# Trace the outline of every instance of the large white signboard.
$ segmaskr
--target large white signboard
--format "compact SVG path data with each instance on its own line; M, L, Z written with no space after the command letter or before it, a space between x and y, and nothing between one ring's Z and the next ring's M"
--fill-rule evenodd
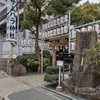
M15 6L17 2L16 0L9 0L9 5L7 9L8 14L7 17L7 25L6 29L7 27L6 31L7 29L6 34L6 39L7 41L11 41L11 42L16 40L16 14L15 16L16 8Z

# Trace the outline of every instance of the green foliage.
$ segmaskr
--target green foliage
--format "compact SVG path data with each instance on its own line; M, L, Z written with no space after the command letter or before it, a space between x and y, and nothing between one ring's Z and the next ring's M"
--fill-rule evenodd
M50 5L47 9L46 12L48 15L52 15L57 16L65 13L70 9L68 8L73 7L73 4L77 4L80 0L51 0Z
M46 69L46 75L44 77L44 81L52 83L58 82L59 74L59 67L57 66L48 66Z
M43 57L48 58L52 57L51 56L50 52L46 50L43 50Z
M52 75L46 74L44 78L44 81L52 83L57 83L59 78L59 75L56 74Z
M27 61L27 66L34 67L34 66L38 66L39 64L39 62L33 59L30 59L30 57Z
M35 65L39 62L37 62L37 58L35 54L24 54L22 55L18 55L20 56L16 57L16 63L20 63L26 67L27 71L30 69L31 70L33 70L32 66L33 67L32 65L34 65L34 68L38 66ZM30 58L30 62L29 64L29 60ZM34 62L31 61L33 61L34 59ZM29 66L30 63L30 68ZM27 62L28 60L28 64ZM33 60L31 60L31 59L32 59Z
M59 74L59 67L57 66L48 66L46 69L46 73L51 75L58 74Z
M76 7L75 8L72 12L71 15L72 19L71 17L71 21L72 23L70 24L75 25L80 25L88 23L93 21L94 20L100 20L100 8L99 10L100 6L100 2L99 4L95 3L91 3L88 1L83 4Z
M44 81L52 83L58 82L59 74L59 67L57 66L48 66L46 69L46 75L44 77Z
M46 67L50 65L50 59L48 58L43 58L43 67Z
M17 62L27 62L28 59L31 58L29 59L33 59L37 60L37 58L35 54L22 54L24 55L20 55L16 57Z
M90 49L86 49L85 51L87 55L88 53L88 55L85 60L86 63L88 64L93 63L97 65L99 65L100 63L100 51L99 53L100 47L100 43L96 43L95 47L94 47Z
M39 63L39 62L34 59L30 59L30 57L27 61L27 67L30 71L34 72L32 71L37 71L37 70Z
M16 60L17 62L22 64L22 63L27 61L27 57L22 55L18 55L20 56L16 57Z

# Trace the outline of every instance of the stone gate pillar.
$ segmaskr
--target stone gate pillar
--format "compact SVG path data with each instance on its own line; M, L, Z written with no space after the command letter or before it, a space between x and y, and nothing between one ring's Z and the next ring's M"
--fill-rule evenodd
M2 35L3 34L0 28L0 58L2 58L2 46L3 48L2 44L3 46L2 41L3 38Z
M55 66L56 64L56 53L55 46L53 46L52 49L52 66Z

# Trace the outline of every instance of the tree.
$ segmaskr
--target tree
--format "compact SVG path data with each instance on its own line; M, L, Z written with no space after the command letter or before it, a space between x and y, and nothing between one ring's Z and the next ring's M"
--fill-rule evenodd
M35 38L35 51L39 62L41 62L40 59L40 48L38 44L39 36L39 34L41 23L43 23L43 19L47 19L46 16L49 15L53 15L55 16L60 14L63 13L67 12L69 7L73 4L77 3L79 3L77 2L81 0L31 0L27 2L26 5L25 9L26 17L25 17L26 19L21 23L22 29L27 29L32 33L30 34L34 34ZM39 63L38 72L40 72L40 65Z
M95 20L100 20L100 3L96 4L98 3L91 3L88 1L86 2L82 5L80 5L73 10L71 16L72 16L71 20L71 24L74 25L80 25L85 24L91 22Z
M79 1L82 1L80 0L51 0L51 5L48 7L47 14L52 15L56 16L55 15L57 16L65 13L70 9L68 8L75 6L76 3L77 5ZM49 11L49 12L48 13L48 11Z

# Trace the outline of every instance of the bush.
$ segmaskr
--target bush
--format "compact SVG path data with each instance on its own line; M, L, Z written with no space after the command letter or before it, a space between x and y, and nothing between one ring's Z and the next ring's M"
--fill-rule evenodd
M30 59L30 57L27 61L27 65L28 69L32 70L30 71L34 71L35 70L36 72L39 64L39 62L33 59Z
M48 58L52 57L51 56L50 52L46 50L43 50L43 57Z
M48 66L46 69L46 75L44 77L44 81L52 83L58 82L59 76L59 67L57 66Z
M54 75L55 74L59 74L59 67L57 66L48 66L46 69L46 74Z
M22 55L18 55L20 56L16 57L16 62L21 64L25 66L28 72L29 69L29 66L27 66L27 60L30 59L35 59L33 60L37 61L37 58L35 54L24 54Z
M18 55L20 56L16 57L17 62L23 63L24 62L25 63L30 57L30 59L34 59L37 60L37 58L35 54L25 54L21 55Z
M43 58L43 67L45 67L45 68L50 65L50 59L48 58Z
M52 83L57 83L59 78L59 75L57 74L52 75L48 74L46 74L44 78L44 81Z

